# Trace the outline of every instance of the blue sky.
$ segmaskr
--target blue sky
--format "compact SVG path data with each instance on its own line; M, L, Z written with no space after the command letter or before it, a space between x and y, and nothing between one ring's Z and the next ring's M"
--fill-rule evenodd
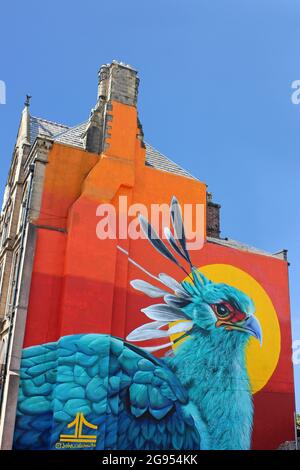
M295 0L154 0L147 2L132 0L103 1L99 0L42 2L31 0L24 2L13 0L1 5L0 52L0 79L5 81L7 88L7 105L0 105L0 190L2 195L25 95L33 94L31 114L72 125L86 120L95 101L98 67L117 58L138 68L141 80L139 106L146 140L208 184L216 201L222 203L222 234L273 252L285 247L289 250L291 295L294 339L300 339L299 293L300 261L299 233L300 229L299 199L300 107L291 103L291 83L300 78L299 29L300 2ZM299 412L300 408L300 364L295 368Z

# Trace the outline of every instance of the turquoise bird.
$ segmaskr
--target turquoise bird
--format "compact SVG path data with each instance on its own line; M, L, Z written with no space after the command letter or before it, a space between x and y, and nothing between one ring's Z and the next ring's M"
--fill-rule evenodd
M143 216L139 217L141 226L149 241L158 252L184 270L187 278L181 283L166 274L154 275L141 268L155 280L155 284L139 279L131 281L132 287L150 297L164 300L141 310L150 321L132 331L125 340L107 335L85 334L62 337L56 342L24 349L20 374L21 379L14 438L14 449L63 449L67 448L152 450L249 449L251 445L253 414L252 394L245 359L245 350L251 336L262 342L261 327L255 315L255 304L245 293L228 284L212 282L193 266L187 247L180 207L174 196L169 209L174 232L164 229L168 246L158 236L154 229ZM140 348L131 343L163 339L160 345ZM168 349L166 355L158 360L152 353L161 349ZM178 332L184 340L174 349L175 341L171 341ZM187 269L182 266L182 261L188 265Z

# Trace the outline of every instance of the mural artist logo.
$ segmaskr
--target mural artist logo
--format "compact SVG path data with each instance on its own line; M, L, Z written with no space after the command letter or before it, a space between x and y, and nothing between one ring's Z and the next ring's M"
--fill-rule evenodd
M96 212L96 216L101 218L96 227L96 235L100 240L111 239L129 239L134 240L147 238L141 229L139 216L142 216L150 222L157 232L154 231L150 234L152 239L158 238L159 228L164 227L170 228L170 212L168 204L151 204L150 209L150 218L149 211L146 205L139 203L128 205L127 196L119 196L118 205L114 205L107 203L100 204L97 208ZM204 204L183 204L183 216L187 242L187 249L192 250L200 250L203 246L205 237L204 214ZM161 238L166 239L166 232L164 232ZM176 233L177 238L181 237L182 233Z
M5 105L6 103L6 85L4 81L0 80L0 105Z
M75 428L73 434L61 434L58 443L56 444L56 448L76 448L91 447L95 447L96 445L97 436L90 434L83 434L83 426L89 429L97 430L98 426L94 425L86 420L83 413L78 412L74 420L67 425L67 429ZM68 444L62 444L66 442Z

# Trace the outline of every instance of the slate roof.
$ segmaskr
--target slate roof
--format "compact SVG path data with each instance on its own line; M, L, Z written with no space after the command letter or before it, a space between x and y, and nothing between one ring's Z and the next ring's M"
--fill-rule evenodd
M44 119L30 116L30 140L32 145L36 138L40 135L45 135L52 138L56 135L64 131L68 130L68 126L49 121Z
M88 122L86 121L74 127L70 127L43 119L35 117L30 117L30 139L32 144L39 135L45 135L51 138L56 142L67 145L79 148L83 148L83 143L82 136L86 128ZM154 147L149 144L145 143L146 147L146 165L159 170L194 179L197 179L184 169L154 148Z
M162 154L148 143L145 143L146 147L146 165L164 171L191 178L197 179L189 173L184 169L171 160L169 158Z
M251 252L252 253L276 258L286 260L287 253L286 250L282 250L276 253L271 253L261 249L254 247L242 242L227 238L221 238L207 237L208 242L217 244L231 248L237 249L241 251Z

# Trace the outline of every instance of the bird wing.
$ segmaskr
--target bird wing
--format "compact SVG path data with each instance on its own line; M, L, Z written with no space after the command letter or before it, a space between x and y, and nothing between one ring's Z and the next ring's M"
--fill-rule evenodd
M118 338L97 334L85 334L62 337L58 342L28 348L24 350L21 366L21 381L16 420L14 444L14 449L48 449L61 448L66 445L91 447L98 449L142 449L165 450L169 449L190 450L200 448L200 438L193 416L189 409L188 395L172 371L161 361L150 354ZM76 418L82 418L80 438ZM92 441L96 435L95 442L88 444L88 440ZM84 442L75 442L76 435L78 439Z

